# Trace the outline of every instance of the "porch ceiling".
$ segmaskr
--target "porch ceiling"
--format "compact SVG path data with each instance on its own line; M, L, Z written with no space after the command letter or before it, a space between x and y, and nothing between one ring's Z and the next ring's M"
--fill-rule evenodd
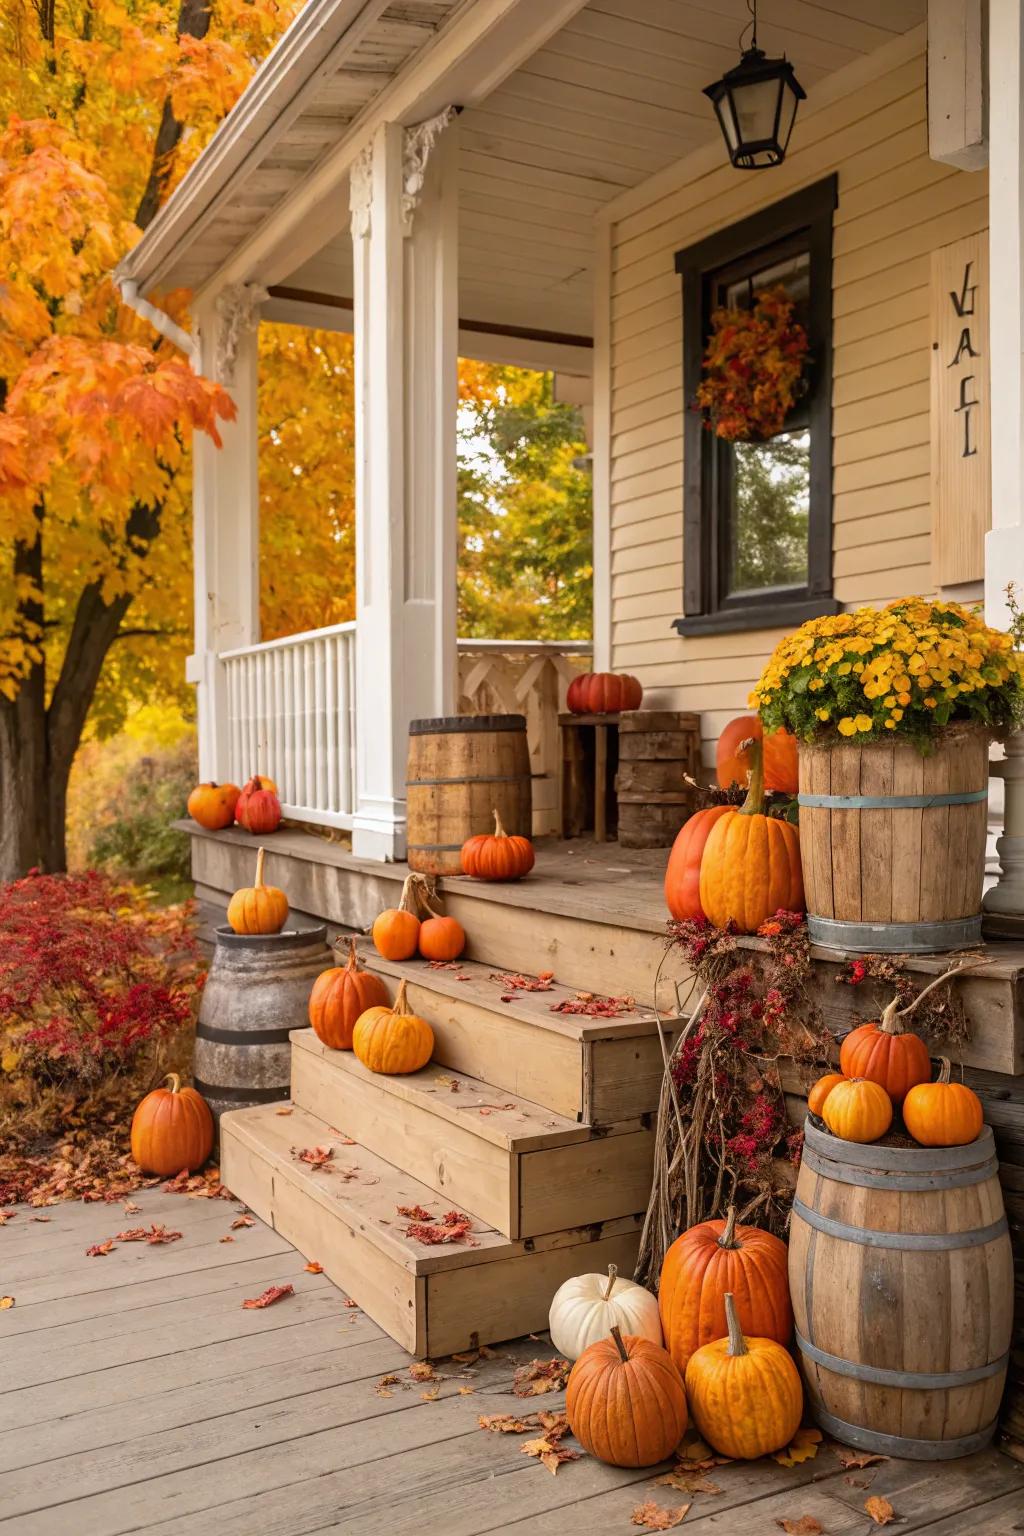
M736 60L739 33L749 19L745 0L590 0L576 8L563 4L564 25L506 75L492 65L489 93L469 104L460 121L460 316L495 327L589 335L592 329L594 216L607 202L718 135L702 87ZM483 0L344 0L331 6L312 0L126 265L126 274L146 285L202 287L241 248L332 147L357 130L371 103ZM809 93L822 78L924 20L928 0L774 0L763 8L759 41L769 54L786 52ZM272 280L290 288L347 300L352 292L350 242L336 212L324 212L323 243L299 245L304 259ZM239 114L250 121L242 158L228 130ZM181 218L185 202L192 204L191 224Z

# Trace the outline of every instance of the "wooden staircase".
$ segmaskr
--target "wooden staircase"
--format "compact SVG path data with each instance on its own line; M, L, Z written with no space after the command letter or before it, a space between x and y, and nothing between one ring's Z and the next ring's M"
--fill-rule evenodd
M292 1032L291 1103L229 1112L221 1120L221 1167L226 1185L348 1293L390 1335L415 1355L435 1356L544 1329L553 1290L570 1275L616 1263L625 1274L632 1272L651 1183L654 1113L663 1063L654 1014L646 1008L616 1020L552 1012L572 991L557 985L544 992L509 990L495 980L491 965L469 961L452 970L434 969L422 961L385 962L364 944L360 958L395 990L406 979L409 1002L435 1029L435 1059L419 1073L391 1078L369 1073L350 1052L330 1051L307 1029ZM467 1238L444 1244L422 1242L406 1230L416 1221L401 1209L427 1211L432 1225L453 1210L471 1218ZM331 1148L321 1167L298 1157L307 1148Z

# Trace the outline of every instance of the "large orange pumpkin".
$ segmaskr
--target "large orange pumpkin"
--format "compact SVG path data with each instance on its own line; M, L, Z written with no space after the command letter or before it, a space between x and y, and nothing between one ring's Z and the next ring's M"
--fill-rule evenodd
M166 1177L199 1168L206 1162L212 1149L214 1129L211 1111L202 1096L192 1087L182 1088L177 1074L169 1074L165 1081L170 1086L157 1088L145 1096L136 1108L132 1121L130 1137L132 1158L145 1172Z
M725 1294L734 1293L744 1332L787 1344L792 1331L793 1320L788 1281L787 1246L776 1236L759 1228L737 1225L735 1209L730 1207L726 1218L703 1222L683 1233L669 1248L664 1259L659 1286L659 1304L665 1344L681 1372L697 1348L726 1334Z
M900 1104L912 1087L919 1083L927 1083L931 1076L931 1061L927 1047L920 1037L903 1028L895 999L883 1010L880 1020L866 1023L855 1028L843 1040L840 1050L840 1066L844 1075L851 1078L866 1078L882 1087L894 1104Z
M347 965L328 968L316 978L311 991L308 1007L309 1021L318 1038L331 1049L347 1050L352 1048L353 1030L358 1019L369 1007L389 1005L389 995L384 980L359 966L356 951L356 941L351 938Z
M235 813L236 822L255 836L276 831L282 818L281 806L273 780L254 775L243 788L238 798Z
M690 1358L685 1375L686 1389L696 1429L714 1450L728 1458L753 1460L788 1446L798 1430L803 1412L803 1392L799 1373L788 1351L772 1338L744 1336L748 1331L741 1328L733 1295L725 1295L727 1335L703 1346Z
M574 1364L567 1383L566 1412L572 1432L589 1453L611 1465L633 1468L652 1466L670 1456L682 1438L688 1423L686 1398L681 1375L666 1350L646 1338L622 1334L616 1325L609 1336L587 1347Z
M289 905L286 895L278 888L265 884L263 878L265 851L262 847L258 850L254 886L237 890L231 897L227 910L228 923L236 933L266 935L280 932L289 915Z
M235 817L237 803L240 793L238 786L229 783L221 784L212 782L198 784L189 795L187 803L188 814L200 825L208 830L219 830L231 825Z
M752 768L750 748L743 744L753 739L762 743L764 783L767 790L796 795L798 788L798 743L795 737L783 729L764 735L762 722L757 715L743 715L729 722L720 735L716 749L717 780L721 788L747 785Z
M418 937L419 952L427 961L452 962L462 954L466 943L466 932L456 918L435 913L422 921Z
M613 713L641 708L643 689L638 679L631 675L608 673L583 673L573 679L567 692L567 709L574 714L592 714Z
M532 843L527 836L507 834L499 814L495 808L494 812L495 830L493 834L477 834L466 840L461 849L461 864L463 873L475 878L500 881L522 878L533 868L535 857Z
M410 1074L417 1071L429 1062L434 1046L433 1030L426 1020L408 1011L406 996L406 982L402 980L393 1006L372 1006L359 1017L353 1032L353 1051L360 1062L373 1072L388 1075Z
M821 1116L829 1130L838 1138L857 1143L870 1143L886 1134L892 1122L893 1106L889 1095L878 1083L866 1078L850 1077L835 1085L826 1098Z
M941 1057L940 1073L936 1082L918 1084L910 1089L903 1103L903 1117L910 1134L924 1146L938 1147L965 1145L976 1140L983 1127L983 1107L978 1095L964 1084L950 1081L950 1061Z
M677 835L670 853L664 881L664 889L666 904L673 918L680 921L700 919L706 915L700 901L700 866L707 840L715 823L732 808L724 804L699 811L690 817Z
M752 773L747 797L739 809L731 808L712 825L700 863L699 900L708 919L716 928L727 929L731 922L740 933L752 933L778 910L802 911L804 902L798 830L791 822L764 814L764 792L760 742L752 743Z
M382 911L372 925L371 934L374 945L383 957L392 961L408 959L416 952L420 930L419 903L415 876L411 874L404 881L398 907Z

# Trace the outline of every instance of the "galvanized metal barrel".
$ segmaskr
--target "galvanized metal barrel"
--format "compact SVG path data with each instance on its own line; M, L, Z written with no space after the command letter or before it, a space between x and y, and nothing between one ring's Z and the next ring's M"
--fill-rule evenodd
M1014 1303L1013 1260L991 1128L966 1147L909 1148L854 1144L832 1136L808 1121L790 1228L789 1275L800 1363L817 1423L843 1443L886 1455L927 1460L945 1459L978 1451L992 1438L1007 1373Z
M925 756L908 740L799 746L800 845L809 933L813 942L854 952L919 953L942 952L979 943L987 835L988 735L982 727L949 727Z
M410 722L407 773L408 864L415 871L431 874L459 874L461 845L472 835L493 832L496 809L508 834L532 835L532 785L526 716L518 714L443 717Z
M290 1031L308 1024L308 998L315 977L333 962L323 924L312 928L265 935L239 935L226 926L217 929L213 961L203 994L196 1032L194 1069L195 1085L210 1106L216 1121L226 1111L288 1098L290 1089Z

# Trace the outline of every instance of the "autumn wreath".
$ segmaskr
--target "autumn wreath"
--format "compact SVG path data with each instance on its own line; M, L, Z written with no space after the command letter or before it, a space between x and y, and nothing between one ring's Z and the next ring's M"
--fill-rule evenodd
M780 432L799 394L809 345L806 329L793 317L794 303L782 286L756 292L751 308L717 308L711 316L711 328L702 363L702 378L696 393L696 406L705 413L707 426L719 437L728 441L765 440Z

